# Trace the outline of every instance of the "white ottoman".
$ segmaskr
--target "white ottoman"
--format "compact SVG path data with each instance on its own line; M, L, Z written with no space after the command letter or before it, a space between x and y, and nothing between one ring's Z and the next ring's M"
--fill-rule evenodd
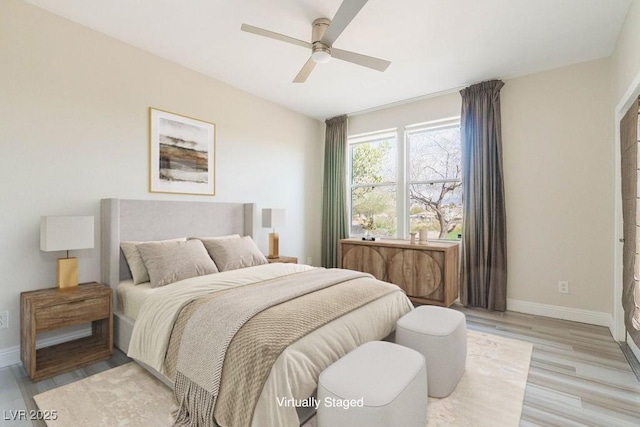
M379 427L401 426L406 427L422 427L426 426L427 402L427 373L423 355L408 348L387 342L377 341L364 344L346 355L325 369L320 375L317 394L319 402L317 413L318 427L352 427L356 426Z
M429 396L441 398L447 396L455 389L465 370L467 350L466 329L466 319L464 314L452 309L436 306L419 306L398 320L396 332L396 343L413 349L420 352L425 356L428 375L428 386Z

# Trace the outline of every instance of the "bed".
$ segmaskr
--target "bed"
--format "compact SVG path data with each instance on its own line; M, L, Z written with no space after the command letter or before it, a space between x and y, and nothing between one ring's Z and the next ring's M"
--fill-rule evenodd
M411 302L397 287L354 272L318 269L297 264L267 264L203 275L154 288L145 283L133 284L131 273L120 249L120 242L133 241L147 242L185 237L238 235L253 236L256 222L256 205L249 203L216 203L103 199L101 205L102 282L114 288L114 343L169 386L181 390L180 374L202 364L209 352L196 352L194 362L168 368L172 346L177 342L181 357L191 342L186 335L196 321L189 317L182 342L175 338L178 328L174 322L184 317L188 307L196 305L196 297L215 291L209 304L242 295L239 306L250 306L248 299L265 300L264 296L277 295L280 289L310 289L287 304L295 307L302 321L306 315L305 301L310 301L307 307L334 306L311 299L321 295L334 301L353 298L366 286L376 286L380 293L356 308L348 309L292 341L274 355L252 405L234 407L233 398L217 397L216 406L226 405L230 418L220 415L223 425L280 426L300 426L299 410L308 404L316 386L319 373L331 363L364 342L383 339L395 330L396 320L413 308ZM235 362L231 355L240 354L248 359L249 366L260 365L239 345L232 341L225 348L229 357L224 360L224 371ZM266 309L255 309L266 318L282 306L274 296L275 303ZM244 387L227 385L226 389L235 388L236 400L244 400ZM313 289L320 280L340 281ZM224 379L231 378L231 374L220 374L224 380L217 379L221 388L225 388ZM210 321L214 317L200 315L200 321ZM347 286L360 289L347 295ZM255 315L238 333L248 328ZM249 333L243 339L252 345ZM236 414L242 414L241 421L235 421ZM330 280L323 276L336 276Z

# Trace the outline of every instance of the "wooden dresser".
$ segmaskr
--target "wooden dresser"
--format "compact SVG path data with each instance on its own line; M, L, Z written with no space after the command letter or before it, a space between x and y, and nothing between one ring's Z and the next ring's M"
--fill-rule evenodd
M403 289L414 303L439 305L449 307L458 296L459 286L459 242L428 242L428 244L411 244L407 241L401 240L383 240L372 242L353 238L340 240L340 253L339 258L342 268L370 273L378 279L396 284Z

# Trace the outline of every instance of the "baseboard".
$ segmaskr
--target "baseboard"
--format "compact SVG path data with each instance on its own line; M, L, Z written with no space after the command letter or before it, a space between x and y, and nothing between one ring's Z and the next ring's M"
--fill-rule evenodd
M518 300L507 299L507 309L511 311L543 316L559 319L573 321L607 327L612 331L613 323L613 316L608 313L551 305Z
M627 344L634 355L639 363L640 361L640 349L635 343L631 337L627 335L627 339L626 340Z
M36 341L36 348L40 348L62 343L68 341L89 336L91 335L92 331L90 326L89 326L80 330L43 339ZM0 350L0 368L2 368L20 363L20 345L9 347Z

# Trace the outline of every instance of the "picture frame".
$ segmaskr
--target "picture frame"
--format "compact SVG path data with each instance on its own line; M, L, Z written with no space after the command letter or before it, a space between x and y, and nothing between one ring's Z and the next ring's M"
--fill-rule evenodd
M154 108L149 106L149 192L206 195L215 195L215 151L216 128L215 124L190 117Z

